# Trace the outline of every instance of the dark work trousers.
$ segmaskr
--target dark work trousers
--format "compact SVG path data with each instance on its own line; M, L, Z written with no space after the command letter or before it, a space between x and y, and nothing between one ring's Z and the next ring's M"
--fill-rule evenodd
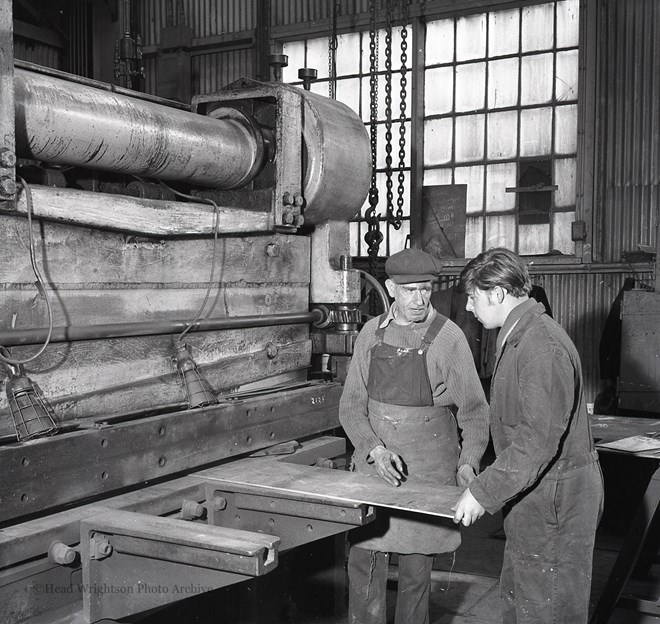
M374 551L353 546L350 550L348 561L349 591L349 624L386 624L386 590L389 560L389 553ZM398 554L398 583L395 624L429 624L430 578L434 556L418 554Z
M501 579L501 587L504 624L587 624L591 584L594 540L603 505L602 475L598 461L593 462L564 471L551 471L529 492L505 513L504 526L506 541Z

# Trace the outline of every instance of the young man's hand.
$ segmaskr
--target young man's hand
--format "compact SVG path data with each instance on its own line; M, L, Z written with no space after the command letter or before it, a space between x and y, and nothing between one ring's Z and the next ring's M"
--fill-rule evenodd
M478 520L485 512L484 508L473 496L469 489L466 489L461 496L456 505L450 509L455 512L453 520L456 524L461 523L465 526L469 526Z
M378 475L389 484L395 486L399 486L403 476L403 463L400 457L395 453L387 449L383 446L376 446L370 453L370 457L373 461Z

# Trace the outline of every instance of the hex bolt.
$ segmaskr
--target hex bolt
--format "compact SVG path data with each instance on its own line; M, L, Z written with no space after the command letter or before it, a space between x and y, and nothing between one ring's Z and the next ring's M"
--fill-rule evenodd
M293 205L294 203L294 196L288 191L283 194L283 196L282 200L284 205Z
M280 249L278 245L273 243L269 243L266 248L266 252L268 256L273 257L278 257L280 253Z
M285 225L289 225L293 224L294 218L293 212L290 210L284 210L282 214L282 221Z
M8 168L10 167L14 167L16 163L16 157L15 153L10 150L6 148L0 148L0 166Z
M61 565L71 565L75 560L78 552L73 548L61 542L54 542L49 546L48 559L52 562Z
M277 356L278 352L278 347L274 343L270 342L266 344L266 352L268 359L273 359Z
M190 500L184 500L181 511L181 515L182 519L186 520L190 520L194 519L201 518L205 510L204 506L196 501Z
M299 214L294 217L294 225L297 227L302 227L304 223L304 216L300 214Z
M213 506L216 511L221 511L227 508L227 500L223 497L219 496L215 496L213 500Z
M299 194L295 194L294 196L294 200L293 202L296 207L302 207L304 204L304 200L303 196Z
M7 197L11 197L15 195L16 191L16 182L10 177L6 176L1 178L0 179L0 195Z

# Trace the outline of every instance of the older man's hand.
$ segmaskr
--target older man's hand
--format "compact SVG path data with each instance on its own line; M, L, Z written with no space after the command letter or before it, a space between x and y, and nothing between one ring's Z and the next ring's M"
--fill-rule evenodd
M378 475L389 484L395 486L399 486L403 476L403 463L399 455L387 449L383 446L377 446L370 452L370 456L374 463Z

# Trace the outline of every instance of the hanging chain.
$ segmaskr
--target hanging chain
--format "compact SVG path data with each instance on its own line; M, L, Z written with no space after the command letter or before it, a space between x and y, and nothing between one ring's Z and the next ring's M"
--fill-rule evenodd
M375 278L377 274L377 260L379 247L383 239L383 235L379 227L380 214L376 214L376 208L378 204L378 194L376 170L377 164L377 129L378 107L378 34L376 28L376 4L378 0L370 0L370 135L370 141L372 165L371 176L371 183L369 191L369 206L365 214L365 220L368 225L368 230L364 236L368 249L370 272Z
M332 16L332 29L329 38L328 52L329 70L329 83L328 81L329 97L336 100L336 83L337 79L336 60L336 56L338 47L337 24L337 18L340 6L340 0L328 0L327 5L327 13Z
M401 53L400 102L399 148L398 192L396 217L392 221L393 226L397 231L401 228L403 216L403 210L405 190L404 185L405 177L404 173L406 150L406 129L405 125L406 119L407 85L407 34L407 26L409 18L409 0L402 0L402 7Z
M385 131L385 150L386 154L385 158L386 170L386 194L387 220L388 224L392 224L394 219L393 208L392 135L392 38L393 6L394 0L386 0L386 9L385 54L385 112L386 118Z

